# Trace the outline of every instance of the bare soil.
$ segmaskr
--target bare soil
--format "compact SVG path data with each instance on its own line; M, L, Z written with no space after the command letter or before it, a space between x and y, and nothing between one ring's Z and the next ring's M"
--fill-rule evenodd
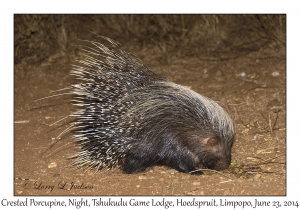
M15 180L14 195L286 195L286 62L284 58L270 57L266 58L259 52L235 59L220 61L210 61L202 60L192 57L185 58L173 57L163 64L159 60L159 56L147 56L143 53L137 54L153 67L157 73L164 76L172 81L189 87L199 93L215 100L230 113L236 123L236 136L232 152L232 162L230 167L221 174L207 171L201 176L196 176L185 174L164 166L156 166L143 173L128 175L117 169L102 171L96 174L92 171L84 171L67 167L69 163L68 157L76 152L76 147L71 143L72 139L70 135L51 146L56 137L68 127L67 122L71 119L64 119L58 123L50 125L71 113L74 108L69 101L68 95L37 101L35 100L54 94L52 91L64 88L74 83L73 78L68 74L72 66L67 62L57 62L49 60L38 66L30 65L24 63L15 65L14 80L14 172L15 178L24 178L32 180Z

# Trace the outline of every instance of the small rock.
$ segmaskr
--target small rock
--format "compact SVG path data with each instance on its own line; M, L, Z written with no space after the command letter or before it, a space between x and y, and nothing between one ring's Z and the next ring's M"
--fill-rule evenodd
M21 190L16 190L17 194L22 194L23 191Z
M168 173L173 174L177 173L178 172L174 169L169 169L171 170L167 170Z
M246 75L246 73L244 72L242 72L238 74L242 77L245 77Z
M145 176L139 176L138 179L141 180L146 180L148 178Z
M272 76L277 77L275 76L279 76L279 72L278 71L274 71L273 73L272 71Z
M51 162L53 163L48 164L48 168L56 168L57 167L57 163L55 162Z
M194 187L195 186L199 186L200 184L200 182L193 182Z

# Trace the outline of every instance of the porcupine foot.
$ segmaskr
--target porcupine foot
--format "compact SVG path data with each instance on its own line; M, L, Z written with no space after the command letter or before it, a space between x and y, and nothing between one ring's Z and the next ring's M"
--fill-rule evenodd
M195 164L190 164L193 162L191 158L189 159L191 160L183 159L185 160L184 163L181 159L181 162L176 165L178 166L173 167L177 170L181 172L188 173L190 173L190 171L192 175L203 175L203 172L199 170L200 171L195 171L197 170L195 166L193 165ZM191 172L192 171L193 171L195 172Z

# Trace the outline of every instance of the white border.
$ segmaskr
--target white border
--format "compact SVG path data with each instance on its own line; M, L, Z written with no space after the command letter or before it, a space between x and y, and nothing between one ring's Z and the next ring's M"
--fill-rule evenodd
M15 1L7 2L1 1L0 5L1 47L0 79L1 113L0 127L1 131L0 158L1 173L0 184L0 201L4 198L12 200L25 199L25 197L13 197L13 144L14 140L13 125L13 115L14 111L13 96L13 39L14 35L13 20L14 13L121 13L241 13L287 13L287 114L287 157L288 161L287 182L287 197L261 197L265 200L299 200L298 192L300 188L299 181L299 155L300 151L299 144L300 140L298 136L299 127L300 91L299 83L300 37L300 32L299 28L300 24L298 4L285 1L261 1L253 0L248 2L239 0L231 1L161 1L100 1L59 1L55 0L49 1L40 1L27 0L25 1ZM228 200L252 200L257 197L229 197ZM35 199L44 200L54 200L56 197L34 197ZM57 200L67 200L67 197L58 197ZM202 197L207 201L210 197ZM171 199L177 199L174 197L168 197Z

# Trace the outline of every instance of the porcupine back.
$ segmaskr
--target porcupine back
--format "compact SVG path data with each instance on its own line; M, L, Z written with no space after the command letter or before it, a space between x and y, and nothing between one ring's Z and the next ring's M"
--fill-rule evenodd
M110 42L109 46L96 42L88 41L86 46L83 50L85 54L85 59L78 62L71 72L81 82L73 86L72 93L76 95L73 104L81 108L71 115L76 117L73 130L76 143L80 146L80 152L76 155L74 164L78 167L93 168L97 170L104 168L120 167L127 173L133 173L141 171L156 164L163 164L184 172L188 172L194 170L199 166L220 170L227 168L231 159L231 150L234 134L233 122L225 111L213 101L183 86L161 79L143 62L134 56L122 50L119 44L108 38L103 38Z

